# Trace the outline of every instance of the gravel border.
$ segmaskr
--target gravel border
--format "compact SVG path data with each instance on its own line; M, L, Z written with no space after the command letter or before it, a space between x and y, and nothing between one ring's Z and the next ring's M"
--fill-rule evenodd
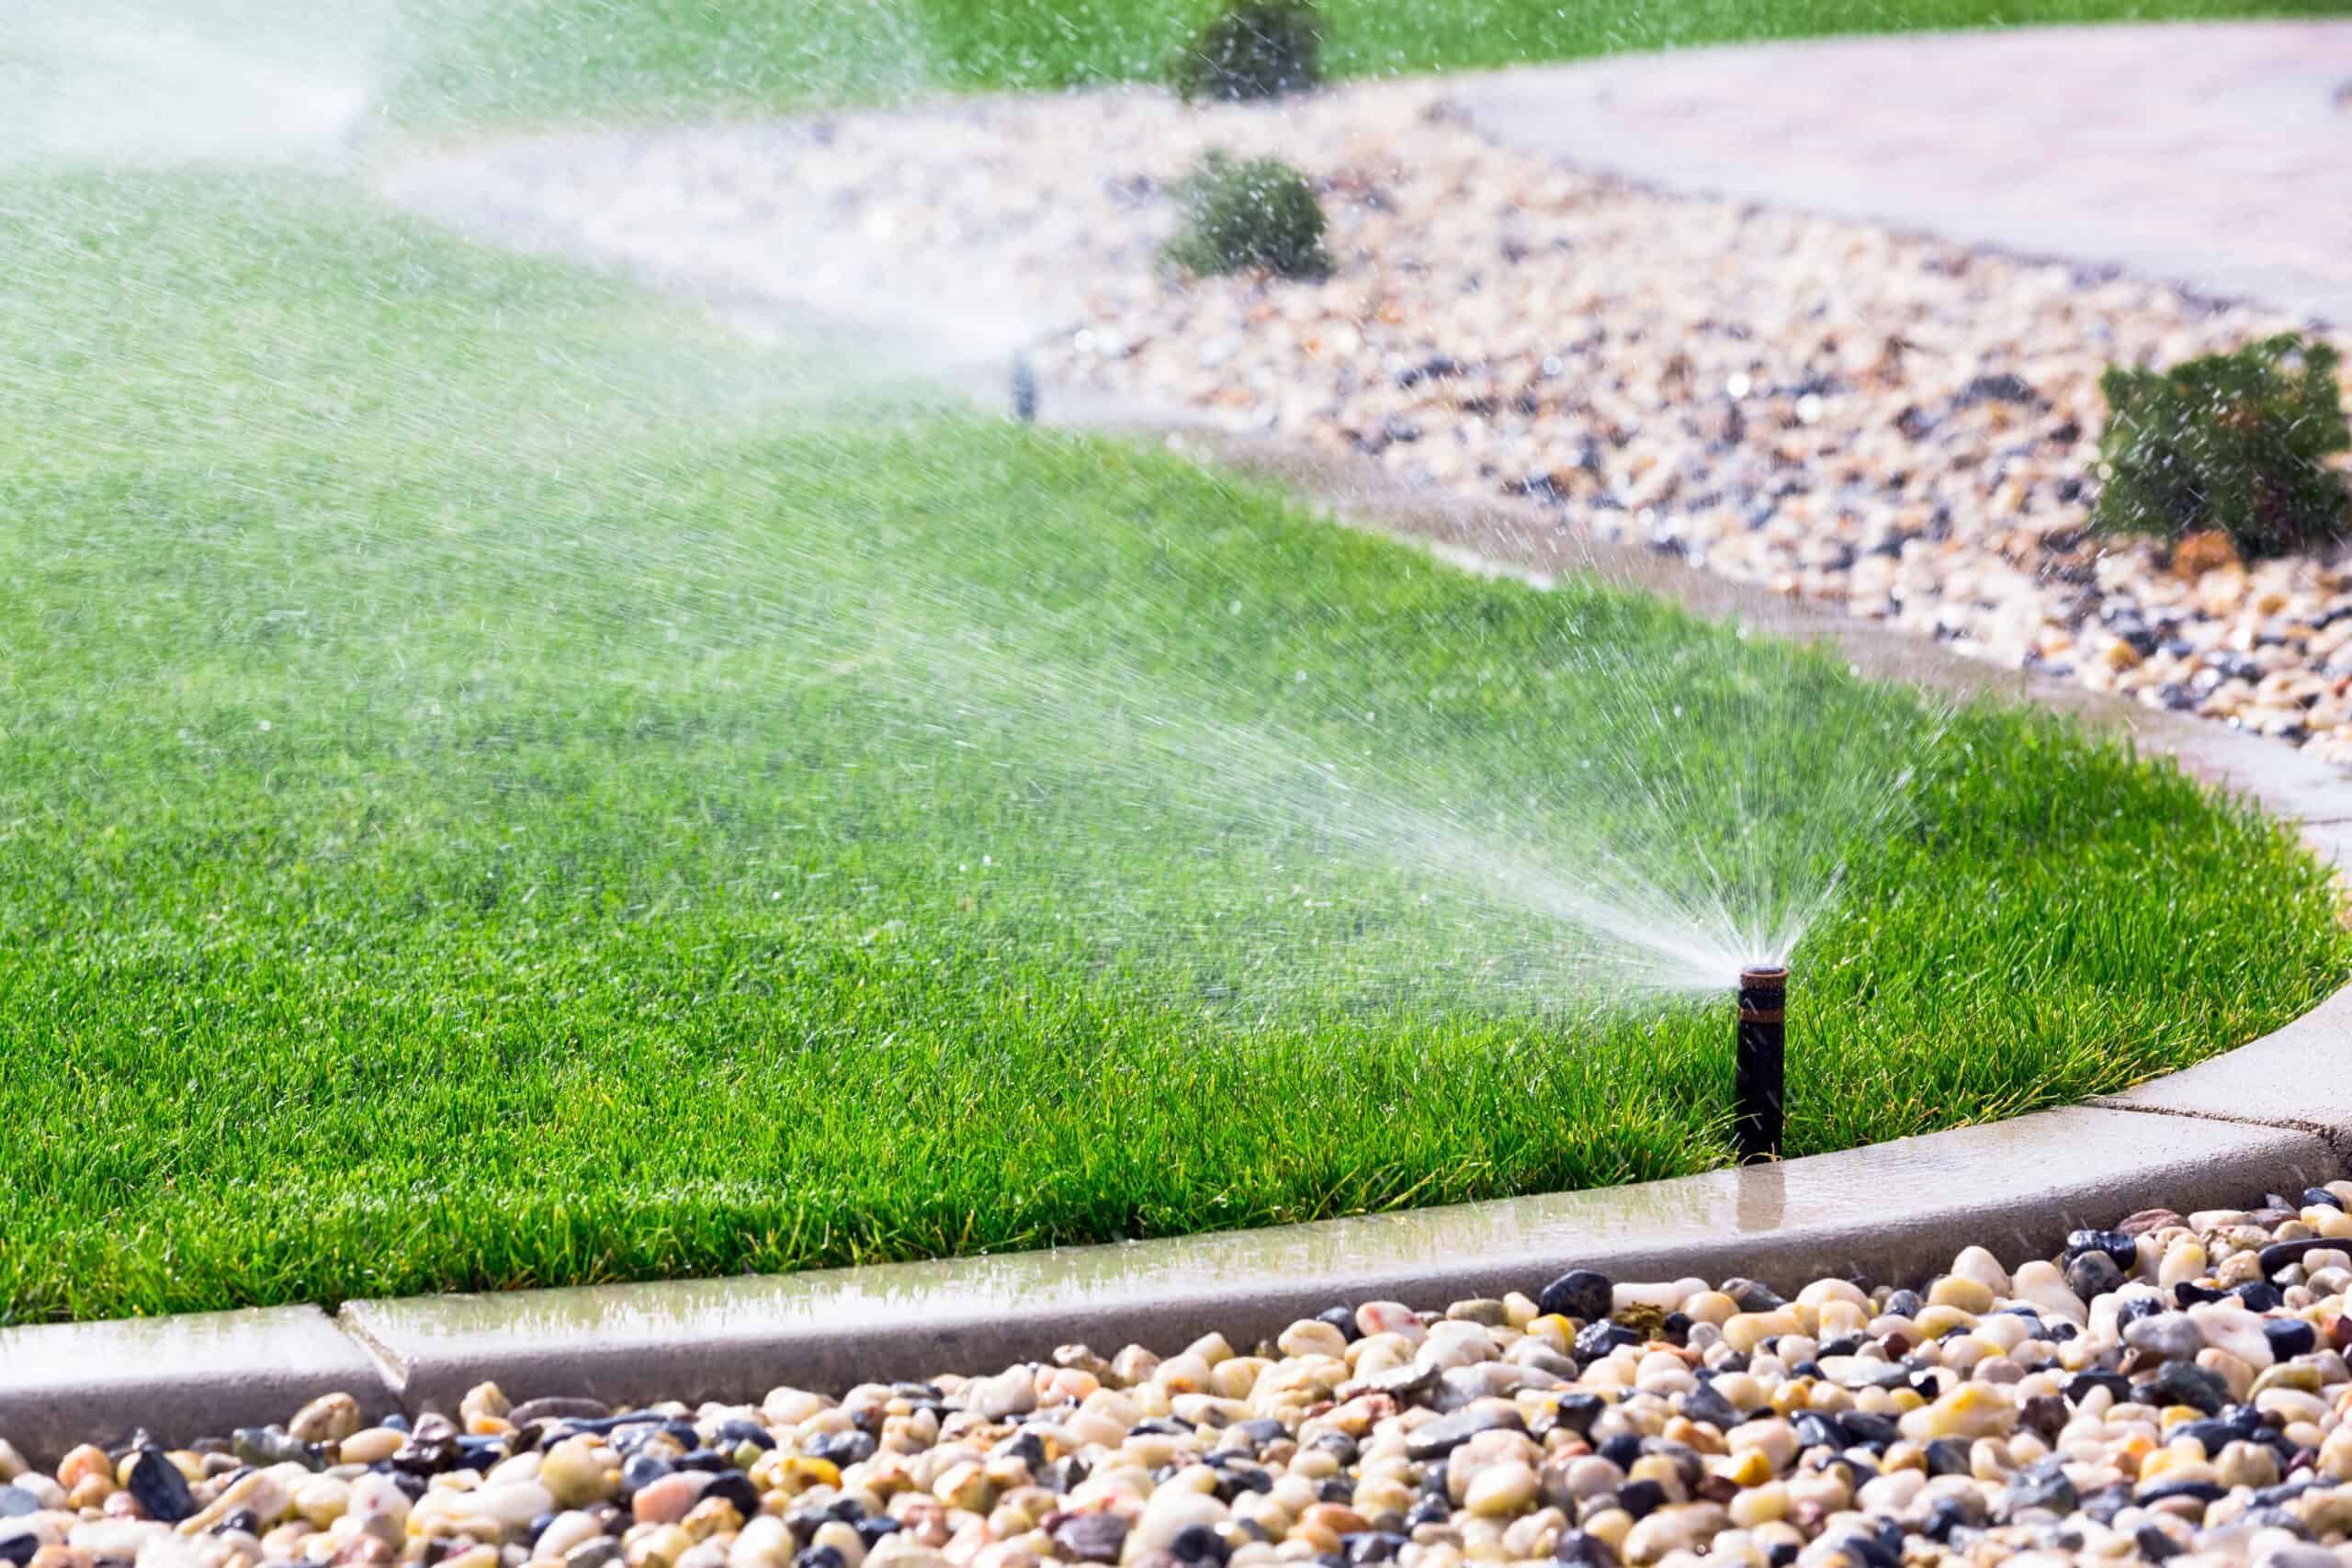
M694 1363L628 1392L528 1366L520 1405L491 1380L391 1414L365 1385L338 1387L231 1428L227 1412L186 1439L144 1428L109 1441L85 1416L37 1461L0 1437L0 1559L19 1568L1042 1568L1047 1562L1144 1568L1458 1568L1467 1562L1835 1568L2137 1560L2335 1568L2352 1550L2352 1187L2287 1168L2288 1190L2201 1208L2193 1193L2100 1219L2053 1214L1954 1251L1948 1229L1906 1286L1849 1266L1797 1276L1752 1266L1752 1246L1716 1247L1705 1273L1579 1253L1469 1295L1402 1300L1349 1282L1291 1292L1247 1325L1157 1323L1156 1343L1057 1338L1061 1323L1030 1319L1023 1348L894 1336L883 1360L729 1366L726 1394Z

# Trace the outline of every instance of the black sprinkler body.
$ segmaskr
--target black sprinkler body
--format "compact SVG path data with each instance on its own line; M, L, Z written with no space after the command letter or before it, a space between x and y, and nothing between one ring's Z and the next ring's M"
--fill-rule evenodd
M1025 356L1016 356L1012 364L1011 378L1011 399L1013 414L1021 423L1035 423L1039 410L1039 386L1033 367Z
M1742 1164L1776 1160L1781 1156L1784 1116L1784 1028L1788 970L1776 965L1743 968L1738 982L1736 1038L1734 1137Z

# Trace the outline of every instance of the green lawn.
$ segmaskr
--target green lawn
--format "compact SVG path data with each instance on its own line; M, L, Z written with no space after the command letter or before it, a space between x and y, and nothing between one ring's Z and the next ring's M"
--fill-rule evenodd
M820 355L759 352L621 286L427 235L322 179L17 174L0 186L12 264L0 283L0 1322L795 1266L1180 1232L1662 1176L1723 1163L1728 1023L1723 997L1611 1007L1574 982L1592 945L1530 908L1591 886L1602 836L1667 886L1703 886L1701 860L1770 888L1846 887L1799 950L1791 1144L1801 1153L2003 1114L2115 1088L2275 1027L2341 981L2352 952L2320 871L2275 827L2031 713L1934 714L1821 661L1586 584L1550 594L1476 580L1306 515L1274 493L1154 454L930 412L889 388L841 388Z
M409 22L396 112L428 121L451 116L527 120L581 116L657 117L713 107L756 109L849 97L888 96L929 88L1046 88L1157 77L1215 0L774 0L755 5L676 0L400 0ZM1683 0L1635 6L1603 0L1322 0L1329 69L1350 74L1477 68L1622 51L1830 34L2129 20L2345 14L2345 0Z

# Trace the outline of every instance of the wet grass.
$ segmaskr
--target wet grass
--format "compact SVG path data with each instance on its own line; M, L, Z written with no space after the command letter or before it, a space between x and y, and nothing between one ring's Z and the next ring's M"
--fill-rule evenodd
M1183 1232L1665 1176L1723 1163L1727 1026L1721 999L1607 1010L1555 985L1578 954L1558 933L1350 839L1330 773L1446 801L1455 820L1541 846L1592 813L1644 808L1608 780L1676 779L1691 850L1848 856L1846 897L1800 950L1791 1145L1800 1154L1987 1118L2116 1088L2275 1027L2341 980L2352 953L2320 873L2279 830L2106 742L2006 709L1939 716L1809 657L1585 584L1550 594L1471 579L1167 456L942 415L869 389L843 405L823 363L734 346L695 319L605 283L424 235L321 183L19 175L0 193L15 260L0 288L0 1322L793 1267ZM1916 761L1923 774L1893 825L1827 846L1778 831L1821 780L1887 781ZM1758 771L1737 714L1782 742Z
M661 118L717 108L752 110L950 89L1046 89L1162 77L1167 62L1216 6L1208 0L836 0L727 6L698 0L516 0L488 6L468 0L405 0L418 39L394 106L403 118L533 120L579 117ZM2029 25L2346 14L2343 0L1687 0L1635 6L1600 0L1324 0L1327 67L1335 74L1394 73L1491 67L1624 51L1827 35Z

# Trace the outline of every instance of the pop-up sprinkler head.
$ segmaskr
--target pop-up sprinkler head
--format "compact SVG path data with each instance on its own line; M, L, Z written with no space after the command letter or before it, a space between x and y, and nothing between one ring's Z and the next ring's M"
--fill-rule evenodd
M1016 355L1012 363L1011 376L1011 400L1013 417L1024 423L1035 423L1039 411L1040 396L1039 386L1035 370L1026 355Z
M1739 976L1736 1036L1734 1136L1742 1164L1779 1159L1781 1156L1784 1093L1784 1023L1788 971L1783 965L1745 967Z

